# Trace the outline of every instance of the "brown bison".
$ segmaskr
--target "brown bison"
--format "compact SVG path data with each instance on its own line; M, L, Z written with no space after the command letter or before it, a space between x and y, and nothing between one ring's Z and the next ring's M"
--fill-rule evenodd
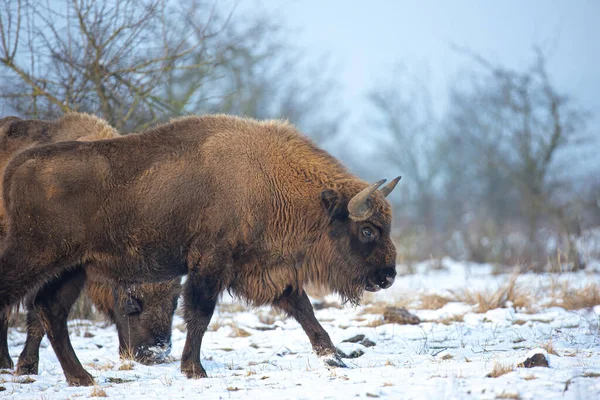
M140 285L124 288L107 285L105 279L99 279L91 270L87 275L86 292L98 310L117 326L120 354L134 357L140 362L151 363L163 360L170 350L170 338L173 313L181 290L179 279L165 283ZM0 119L0 175L3 174L7 163L16 153L25 149L59 141L74 140L85 141L112 138L120 136L113 128L104 121L88 114L78 113L71 113L55 121L23 120L16 117L8 117ZM37 374L40 343L44 335L44 328L34 309L35 292L26 299L27 311L27 339L17 365L17 374ZM7 315L3 313L0 317L0 368L12 368L13 364L8 352L7 335ZM71 304L69 299L66 309L61 303L64 296L76 298L80 290L76 285L74 289L66 284L56 304L51 304L52 310L60 314L58 317L46 315L47 320L66 318ZM4 236L4 207L0 204L0 237ZM84 270L79 270L72 274L74 279L84 279Z
M318 354L328 366L344 366L329 336L316 319L304 287L310 283L340 294L345 301L358 304L363 292L388 288L394 282L396 250L390 238L391 206L385 198L399 181L399 177L378 191L384 180L369 184L350 174L343 165L285 122L264 122L227 116L190 116L132 135L95 142L65 142L30 149L15 156L5 170L4 195L9 226L0 258L0 310L19 301L23 293L47 285L36 301L51 305L80 265L111 282L123 284L163 281L187 274L184 290L184 314L188 331L180 368L189 377L206 377L206 373L200 362L200 346L220 293L226 290L256 306L270 304L288 313L300 323ZM82 368L69 342L66 326L48 325L49 337L70 385L93 385L93 377Z

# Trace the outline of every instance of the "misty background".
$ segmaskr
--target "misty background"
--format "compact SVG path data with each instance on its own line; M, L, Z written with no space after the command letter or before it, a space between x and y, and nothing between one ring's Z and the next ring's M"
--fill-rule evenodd
M2 0L0 11L0 104L1 114L35 118L55 118L68 111L85 111L104 117L122 133L134 132L178 115L222 112L261 118L286 118L341 160L355 173L368 181L404 176L391 199L394 207L394 233L401 263L446 256L465 260L519 266L535 270L586 268L587 260L599 256L580 246L580 239L600 225L600 118L599 29L600 5L597 1L515 1L493 2L459 1L376 1L366 2L295 0L194 1L182 3L165 0L129 0L98 2L90 0Z

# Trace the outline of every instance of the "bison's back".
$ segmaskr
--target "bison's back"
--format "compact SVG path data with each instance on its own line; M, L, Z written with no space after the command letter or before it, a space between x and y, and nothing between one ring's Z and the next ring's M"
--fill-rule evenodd
M322 187L349 175L338 162L288 125L280 122L264 122L224 116L182 118L138 134L94 142L64 142L30 149L17 155L7 168L4 181L5 197L12 218L18 215L36 215L35 220L11 221L11 228L36 232L47 241L50 235L60 248L66 241L69 249L77 249L84 260L118 260L131 275L122 277L126 280L140 279L135 274L146 273L156 279L170 279L174 276L161 275L165 265L184 264L187 247L195 237L204 237L233 246L259 246L266 234L273 232L271 239L283 243L296 238L292 230L315 223L310 214L321 213L319 194ZM184 267L177 267L178 273L185 273Z
M0 119L0 176L3 176L7 163L19 152L34 147L57 142L75 140L83 141L96 140L118 137L120 135L106 121L85 113L70 113L54 121L30 120L24 120L17 117L7 117ZM0 202L0 236L4 231L4 219L5 213L4 202ZM0 197L3 197L3 185L0 185Z

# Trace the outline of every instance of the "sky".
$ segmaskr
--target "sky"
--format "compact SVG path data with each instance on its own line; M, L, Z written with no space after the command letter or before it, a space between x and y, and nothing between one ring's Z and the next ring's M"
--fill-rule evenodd
M559 90L571 95L596 116L590 125L598 137L600 122L600 1L592 0L520 1L516 0L490 1L459 0L447 1L414 1L372 0L368 1L318 0L249 0L241 8L251 5L254 12L269 12L278 17L293 33L294 43L304 49L307 58L317 59L325 54L333 64L340 84L342 101L350 116L344 130L352 130L364 115L366 108L365 94L375 85L386 82L394 66L399 64L429 84L436 112L442 113L446 105L448 87L460 72L473 65L471 60L453 49L453 45L466 47L493 61L509 67L523 68L533 60L533 46L539 46L547 52L549 75Z

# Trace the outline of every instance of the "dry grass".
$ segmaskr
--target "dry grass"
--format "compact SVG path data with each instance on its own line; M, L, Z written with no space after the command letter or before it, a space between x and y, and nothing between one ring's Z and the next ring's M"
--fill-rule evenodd
M231 337L246 337L251 336L251 333L243 329L232 324L231 323L232 333L228 336Z
M135 353L133 349L134 348L128 347L125 352L121 353L121 358L125 360L135 360Z
M35 382L36 380L30 377L31 376L20 377L16 376L12 378L12 382L14 383L23 384L30 384Z
M527 381L539 379L535 376L533 375L529 375L522 378Z
M517 400L521 399L520 395L518 393L512 392L503 392L495 396L496 399L513 399Z
M484 313L490 310L505 307L509 301L517 308L532 308L532 303L533 299L529 292L516 284L518 274L513 274L507 283L503 285L493 292L487 291L476 291L467 289L460 291L452 291L455 301L463 302L468 304L477 305L477 312Z
M113 369L115 365L115 364L109 361L106 361L108 362L102 364L96 363L88 363L87 365L95 370L100 371L109 371Z
M500 363L496 362L495 361L492 371L488 374L485 377L496 378L511 372L514 371L514 367L511 365L504 365Z
M554 349L552 341L551 340L539 346L539 347L547 351L548 354L557 355L558 357L558 353Z
M172 386L173 382L173 377L168 375L164 375L159 378L159 381L165 386Z
M98 386L94 386L90 394L90 397L108 397L107 393L102 388Z
M134 364L131 362L126 362L121 365L120 365L118 369L121 371L126 371L133 370Z
M452 325L455 323L460 322L464 322L464 316L466 315L464 312L463 314L459 314L451 315L440 318L434 322L436 322L445 325Z
M600 283L592 282L583 287L572 288L568 281L561 284L553 284L550 289L551 302L546 306L552 306L561 307L567 310L576 310L590 308L600 304Z
M376 302L365 305L361 307L363 309L359 313L359 315L365 315L369 314L378 315L382 315L391 307L402 308L402 307L406 308L408 306L413 303L413 299L404 299L391 302Z
M444 296L437 294L422 294L419 299L419 309L434 310L440 309L448 303L454 301L450 297Z

